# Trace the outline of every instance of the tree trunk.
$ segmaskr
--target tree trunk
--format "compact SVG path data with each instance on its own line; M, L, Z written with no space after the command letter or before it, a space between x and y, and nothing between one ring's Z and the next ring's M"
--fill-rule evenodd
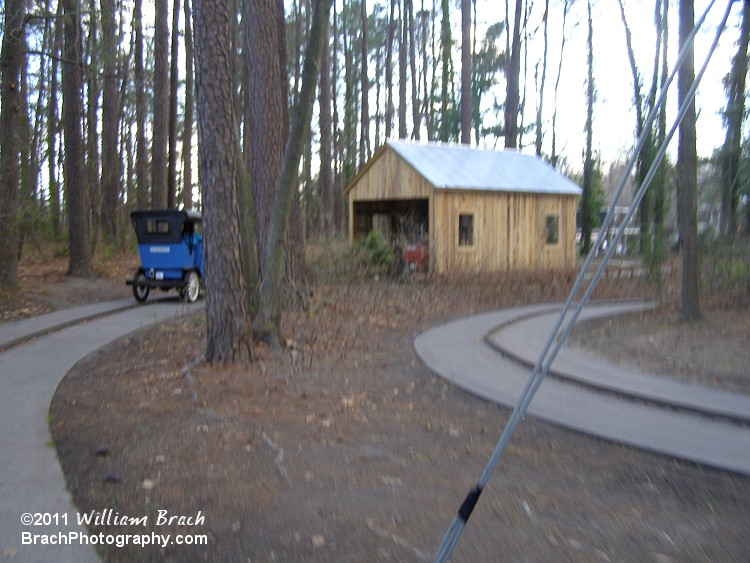
M408 31L407 20L404 14L403 3L400 5L399 46L399 107L398 114L399 124L398 133L399 139L405 139L407 136L407 114L406 110L407 90L407 67L408 63L407 52Z
M516 0L513 33L510 55L510 60L507 78L507 88L505 108L505 148L517 148L518 144L518 118L520 99L520 65L522 0Z
M87 209L85 216L92 254L96 248L101 227L101 218L102 198L100 178L99 127L99 109L100 87L98 74L99 62L99 45L97 24L98 18L95 0L90 0L89 8L91 15L86 36L86 52L84 59L88 58L88 63L84 68L88 72L84 75L87 93L84 139L86 155L84 160L87 178L87 198L85 202Z
M462 22L462 39L461 56L462 60L461 77L461 143L466 145L470 144L471 140L472 108L471 82L472 72L471 33L471 7L470 0L461 0Z
M179 80L178 56L179 50L179 22L180 0L174 0L172 24L170 80L169 101L168 142L167 200L167 208L177 208L177 95Z
M450 16L450 5L448 0L442 0L441 50L442 73L441 88L441 94L440 141L444 142L448 142L450 138L449 121L449 110L450 106L449 89L452 83L451 70L452 64L451 59L452 47L453 43L451 35Z
M326 235L330 235L333 215L332 184L332 173L331 169L332 159L332 145L331 88L331 65L329 40L325 40L321 57L321 74L319 90L320 125L320 169L318 183L319 187L318 192L319 197L318 206L318 231Z
M155 10L154 53L154 98L152 146L151 181L152 196L151 205L153 209L167 208L168 202L167 172L168 168L167 148L168 140L169 94L169 82L167 78L169 71L169 41L168 18L168 5L167 0L154 0Z
M405 0L405 8L408 20L409 35L408 35L411 78L412 113L413 125L412 138L419 140L420 138L421 117L418 92L419 86L419 76L416 69L416 60L415 27L413 9L413 0Z
M535 153L540 158L542 154L543 133L542 128L543 108L544 94L546 81L547 67L548 41L548 27L549 5L549 0L545 0L545 8L543 18L543 38L544 46L543 50L542 71L539 89L539 100L537 108L537 112L535 128L536 129L535 146Z
M680 316L681 320L694 320L701 317L699 295L699 261L697 243L697 162L696 139L696 112L694 98L679 127L678 154L676 168L676 174L680 235L682 246L682 282ZM694 80L694 60L692 45L678 72L678 106L682 105ZM679 0L679 40L680 48L685 45L694 26L694 9L693 0Z
M183 154L183 204L185 209L193 209L192 153L193 113L194 73L193 62L194 58L191 16L190 0L184 0L186 69L185 90L185 107L182 150Z
M390 139L392 130L393 116L393 94L392 90L393 82L393 44L395 12L396 0L391 0L387 26L386 39L385 70L386 104L385 113L385 136L386 140Z
M280 336L281 301L285 258L284 242L287 223L291 209L300 159L310 128L310 123L320 64L320 59L324 42L327 36L327 24L332 0L316 0L312 26L306 50L299 103L295 110L295 114L284 157L284 162L278 180L270 229L264 252L266 256L263 262L268 265L261 285L260 306L256 321L256 337L278 344Z
M202 186L206 269L207 362L247 363L251 358L250 340L251 326L247 313L242 272L240 240L240 223L237 194L237 159L236 124L234 112L233 73L230 24L231 13L228 0L194 0L194 21L197 115L199 143L199 173Z
M50 94L48 102L47 141L48 162L49 166L48 185L52 232L55 239L59 238L61 231L61 215L60 182L58 178L57 155L57 140L60 127L58 113L58 91L59 85L58 62L62 49L62 25L55 25L54 39L52 53L50 80ZM62 5L58 4L57 15L60 22Z
M593 64L593 30L590 0L587 3L588 25L587 52L588 73L587 82L587 115L585 127L586 139L583 185L583 194L580 202L582 225L582 231L581 254L588 254L591 248L591 240L594 219L596 211L593 207L593 192L594 188L593 183L594 164L593 157L593 115L594 93Z
M119 127L117 60L117 41L115 17L115 0L101 0L102 46L104 80L102 106L102 156L103 230L105 236L109 242L114 242L117 232L117 212L119 192L119 157L117 147Z
M560 81L561 77L564 51L566 40L566 26L568 13L570 5L575 0L564 0L563 9L563 14L561 30L560 59L559 59L554 92L554 107L552 121L552 138L550 159L552 166L556 167L558 158L556 146L556 129L558 105L558 98Z
M92 273L88 226L86 218L87 213L86 196L87 186L81 125L82 94L80 5L78 0L62 0L63 12L64 38L62 86L63 104L63 121L65 145L64 175L67 197L70 247L68 275L78 277L91 277Z
M249 132L249 142L251 159L250 174L252 184L256 226L256 240L262 245L267 237L276 184L283 157L284 145L288 130L286 71L285 63L280 58L278 45L280 40L276 16L277 0L244 0L243 19L246 55ZM261 276L265 275L265 264L261 258L260 268ZM259 256L264 256L259 248Z
M15 286L18 282L18 200L20 176L20 112L23 93L20 87L21 70L24 60L25 42L24 20L26 8L26 0L6 0L5 15L5 25L0 56L0 213L0 238L3 242L0 246L0 286Z
M137 207L144 210L148 205L150 195L148 169L148 156L146 142L146 105L145 74L143 52L142 0L135 0L133 16L133 23L135 30L134 80L137 130L136 137L136 161Z
M722 182L721 217L721 235L726 241L731 242L737 230L737 214L740 198L740 181L739 174L742 138L742 130L745 113L745 85L748 68L748 43L750 39L750 9L747 2L743 2L742 19L740 36L737 51L732 61L732 67L726 84L727 96L727 106L725 114L726 132L725 142L720 153L720 167Z
M333 214L332 228L336 231L342 230L345 222L343 206L343 196L341 192L342 174L341 137L339 133L339 104L338 99L339 67L337 63L339 54L338 34L338 15L335 2L333 8L333 32L332 42L333 50L331 58L332 79L331 88L332 118L332 138L331 142L333 154L332 210Z
M361 18L362 22L361 53L361 118L359 156L359 164L361 168L370 156L369 136L369 122L370 120L368 99L370 89L367 70L369 65L368 54L367 8L366 5L366 0L361 0Z

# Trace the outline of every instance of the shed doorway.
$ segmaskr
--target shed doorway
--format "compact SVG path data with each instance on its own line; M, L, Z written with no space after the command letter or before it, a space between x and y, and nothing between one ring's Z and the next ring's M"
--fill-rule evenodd
M388 240L399 245L428 243L429 234L429 199L409 199L405 200L360 201L353 202L353 237L355 241L363 239L373 230L377 231Z

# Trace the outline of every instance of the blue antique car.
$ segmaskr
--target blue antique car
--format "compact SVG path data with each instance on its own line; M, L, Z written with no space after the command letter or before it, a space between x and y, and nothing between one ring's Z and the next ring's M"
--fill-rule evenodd
M139 302L144 302L148 297L151 288L158 288L165 291L178 288L181 297L189 302L195 302L199 296L204 277L203 240L197 229L201 219L201 214L193 211L163 210L138 210L130 214L137 238L141 264L132 280L127 280L127 284L132 286L134 298Z

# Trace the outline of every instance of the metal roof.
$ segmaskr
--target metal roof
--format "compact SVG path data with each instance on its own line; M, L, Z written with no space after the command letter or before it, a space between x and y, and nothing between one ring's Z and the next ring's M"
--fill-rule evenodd
M462 145L431 143L422 143L388 140L387 144L437 189L456 189L570 195L581 195L582 189L575 183L538 157L508 150L504 151L487 150L472 148Z

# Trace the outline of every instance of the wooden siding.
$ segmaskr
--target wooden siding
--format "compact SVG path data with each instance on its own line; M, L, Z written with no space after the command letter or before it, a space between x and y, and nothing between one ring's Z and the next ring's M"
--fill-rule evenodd
M390 148L386 145L380 155L376 154L364 169L353 180L348 187L349 240L354 241L354 201L376 201L406 199L431 199L432 191L432 186L405 161Z
M575 266L575 225L576 197L566 196L488 192L436 190L433 197L433 207L431 211L431 265L436 272L441 273L456 271L500 271L520 269L536 269L567 268ZM460 247L458 237L458 217L463 214L474 215L474 245ZM547 244L546 224L548 215L559 216L559 238L556 244Z
M368 167L349 187L349 193L350 201L369 201L429 198L433 187L407 163L390 148L386 146L382 154L375 158Z
M430 269L438 273L456 272L502 271L522 269L574 268L576 259L575 245L577 196L440 189L434 188L391 148L386 145L348 185L349 239L353 243L355 232L354 202L427 199L429 208ZM474 218L474 244L470 247L458 245L458 218L460 214L471 214ZM556 244L547 244L546 224L548 215L559 215L559 238Z

